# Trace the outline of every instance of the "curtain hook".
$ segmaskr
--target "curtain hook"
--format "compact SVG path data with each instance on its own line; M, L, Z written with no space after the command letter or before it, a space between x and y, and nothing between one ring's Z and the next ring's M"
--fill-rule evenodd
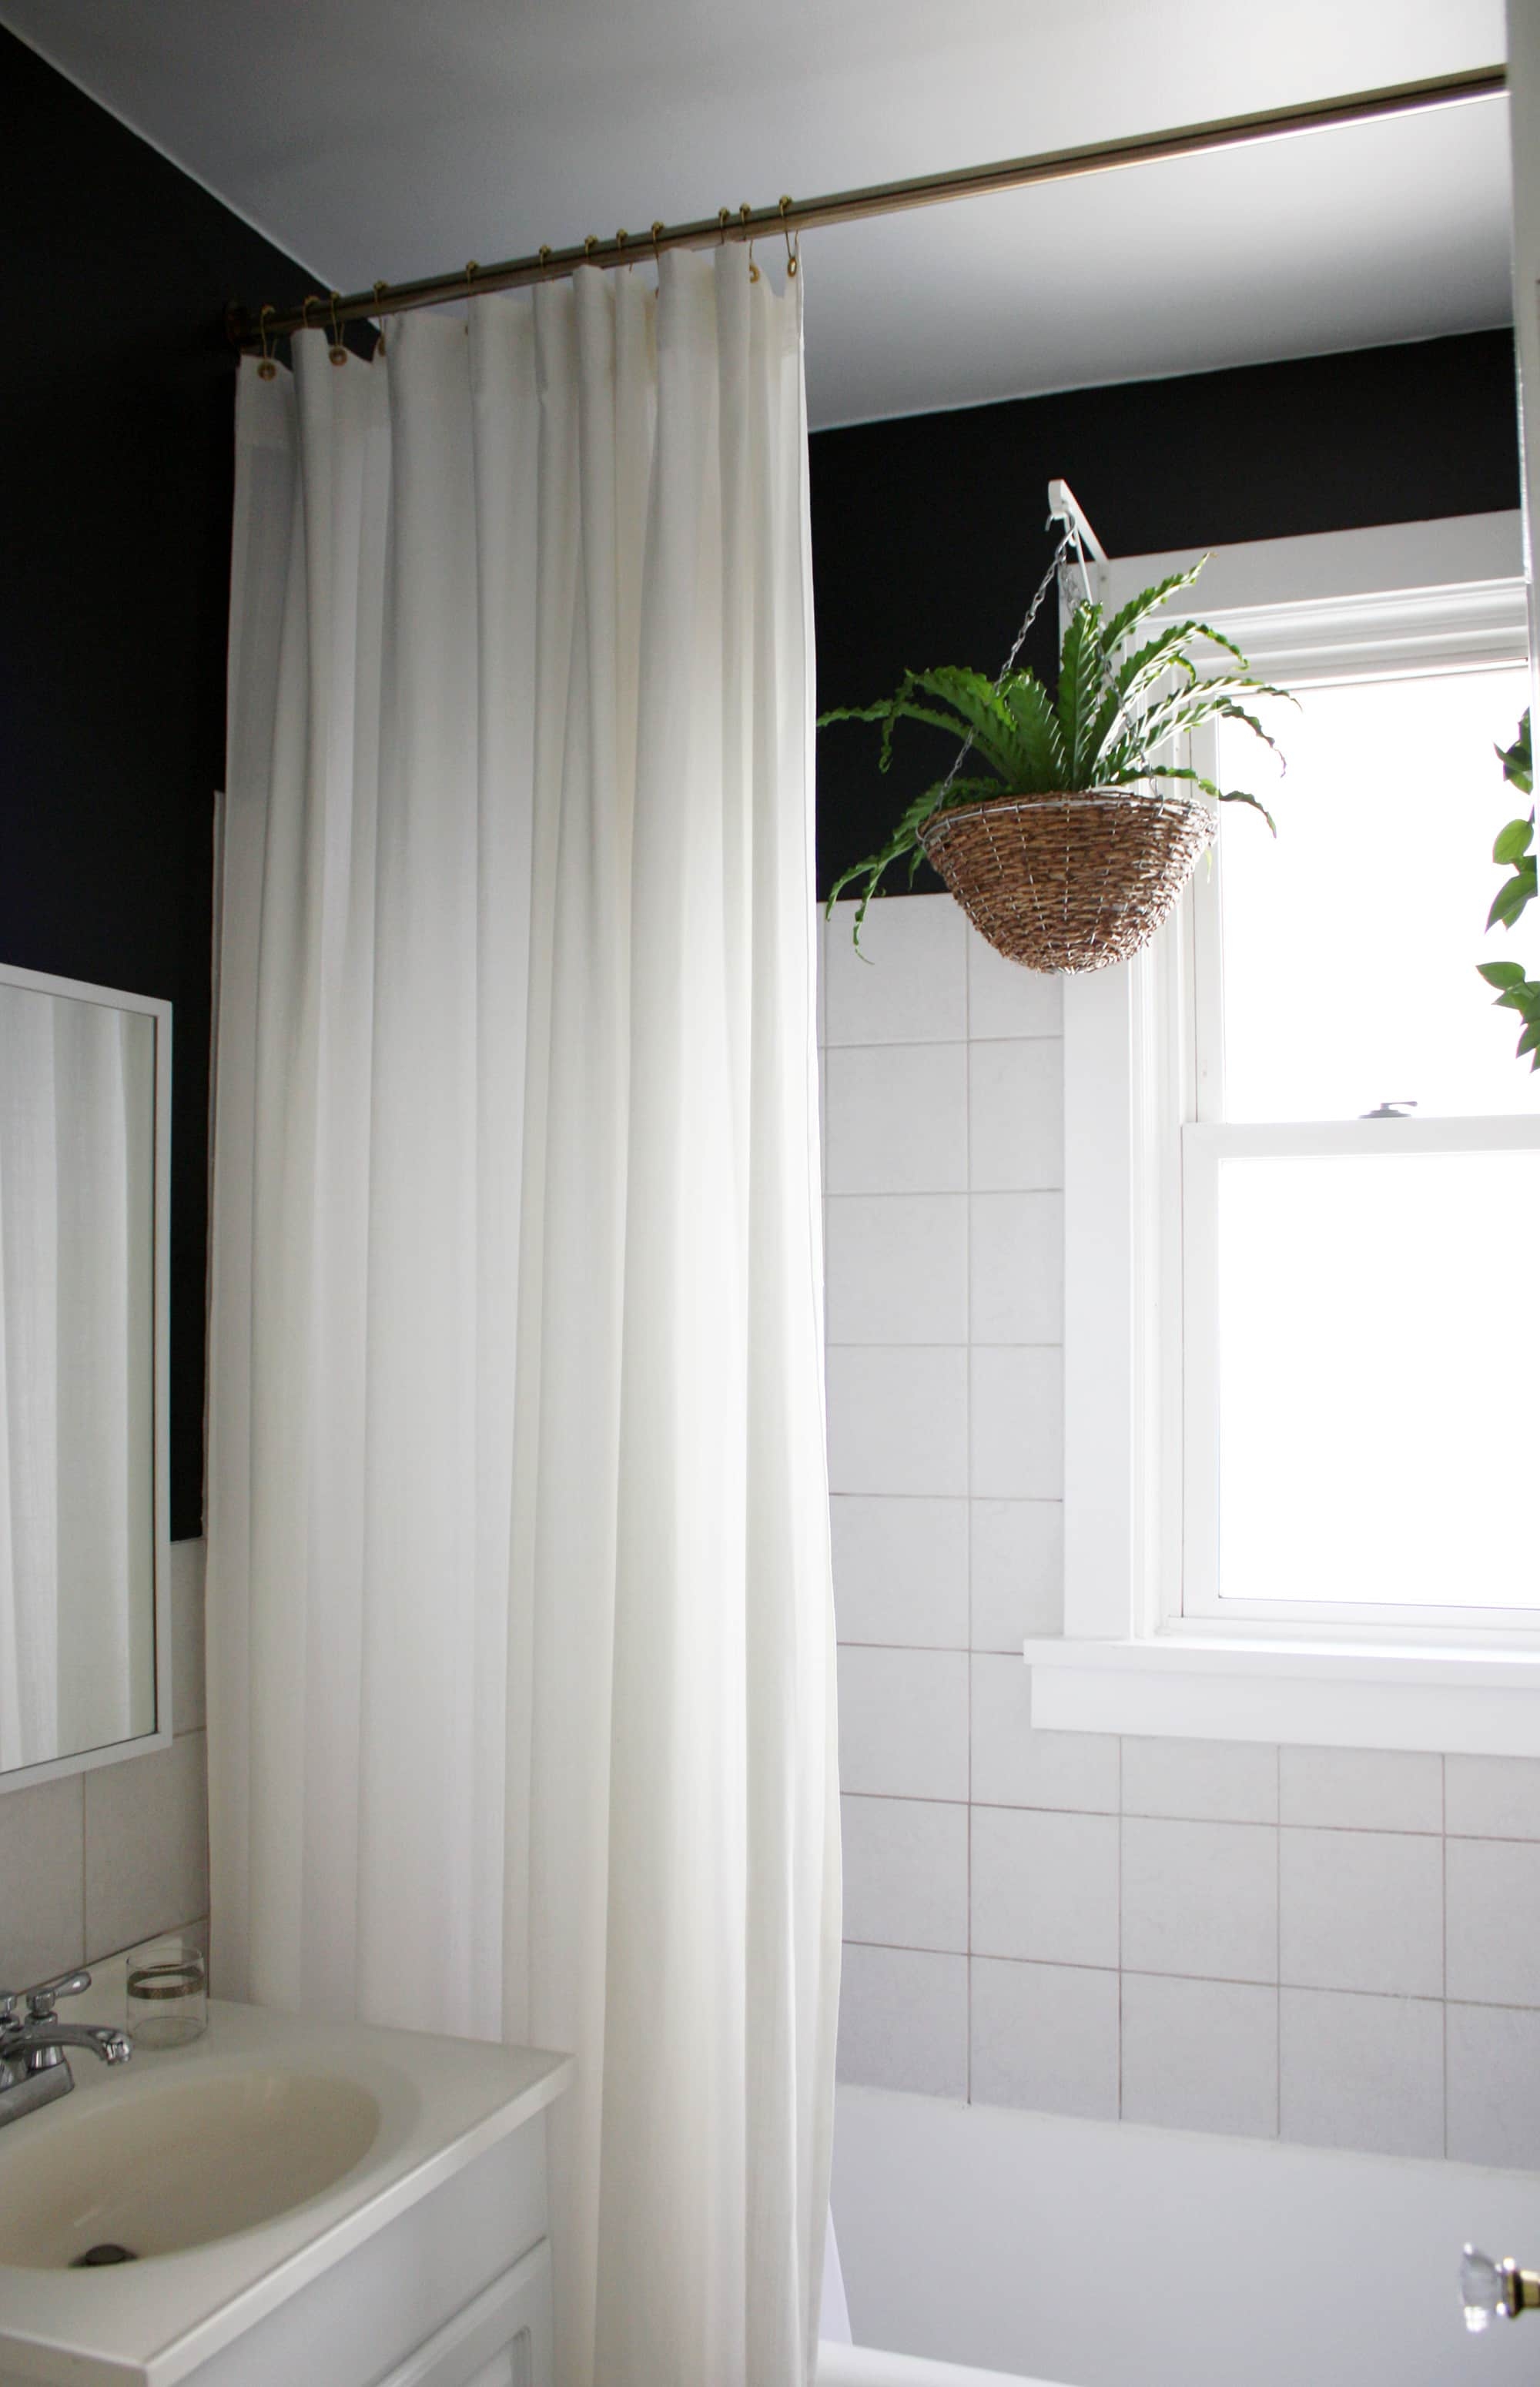
M538 250L538 256L542 267L547 267L553 253L549 245L541 244Z
M330 309L332 332L332 343L329 352L330 360L335 367L344 367L348 360L348 352L342 341L337 314L337 309L341 297L340 292L334 289L330 295Z
M624 228L619 228L615 236L618 252L623 260L629 238L628 232ZM635 260L625 259L627 271L631 270Z
M372 286L373 292L377 300L383 297L389 288L388 283L383 279L374 281ZM385 353L386 349L386 336L383 327L378 335L377 353Z
M788 259L787 270L788 279L793 279L798 274L800 259L800 236L795 246L792 233L786 220L793 202L790 195L782 195L778 203L783 223L783 231L786 240Z
M312 327L309 322L309 309L312 303L318 305L323 304L318 293L310 293L306 295L301 304L302 327L307 331Z
M726 230L730 219L731 210L727 208L724 207L718 209L718 221L721 228L719 235L719 246L726 246Z
M469 302L474 294L474 280L480 270L478 260L472 259L468 261L464 269L467 290L467 314L464 329L465 336L470 337L470 318Z
M259 330L261 345L261 358L257 369L259 377L268 381L276 377L277 366L271 356L270 346L269 322L276 310L271 302L263 305L259 311Z
M761 278L760 272L753 257L753 240L751 234L748 244L749 264L749 274L751 283L757 283ZM739 208L739 216L746 227L749 223L752 213L751 206L744 202Z
M584 247L586 256L591 257L598 246L598 235L589 234L585 237Z
M660 241L665 228L663 220L654 220L650 228L655 265L661 279L661 253Z

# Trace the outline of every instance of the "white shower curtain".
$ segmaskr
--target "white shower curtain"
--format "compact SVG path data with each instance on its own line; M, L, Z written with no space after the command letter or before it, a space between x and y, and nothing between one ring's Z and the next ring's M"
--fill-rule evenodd
M581 2063L551 2135L561 2387L789 2387L808 2375L827 2203L839 1929L831 1629L823 1448L811 845L811 625L799 290L751 280L742 251L663 257L659 292L625 272L474 300L468 323L420 313L390 324L387 356L333 367L320 332L297 340L295 377L241 374L218 1065L209 1442L208 1599L214 1962L225 1990L318 2011L572 2048Z

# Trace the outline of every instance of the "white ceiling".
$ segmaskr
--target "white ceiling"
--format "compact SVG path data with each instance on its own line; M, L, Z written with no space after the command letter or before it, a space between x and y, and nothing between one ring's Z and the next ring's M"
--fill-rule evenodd
M0 0L0 19L307 266L321 287L352 288L650 223L845 187L1491 64L1505 53L1502 0L790 0L752 8L740 0ZM1498 98L1370 128L1332 132L825 231L804 242L810 405L819 424L1490 326L1508 320L1507 103Z

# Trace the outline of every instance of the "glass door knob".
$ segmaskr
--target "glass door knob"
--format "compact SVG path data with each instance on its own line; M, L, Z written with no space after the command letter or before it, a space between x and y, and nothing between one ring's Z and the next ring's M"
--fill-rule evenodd
M1540 2307L1540 2273L1521 2269L1510 2257L1497 2262L1468 2243L1463 2251L1460 2268L1460 2292L1466 2328L1472 2333L1485 2332L1495 2316L1515 2320L1523 2311Z

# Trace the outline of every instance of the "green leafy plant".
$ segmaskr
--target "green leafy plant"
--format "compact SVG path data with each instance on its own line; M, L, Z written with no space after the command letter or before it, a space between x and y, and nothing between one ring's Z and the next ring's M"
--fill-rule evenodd
M1061 794L1170 780L1192 781L1218 802L1249 804L1276 830L1271 815L1256 794L1219 787L1192 767L1156 760L1168 742L1215 718L1240 721L1269 747L1276 746L1245 701L1285 693L1254 677L1238 647L1198 619L1151 619L1195 580L1206 559L1143 591L1110 617L1090 599L1076 606L1064 638L1055 694L1029 669L1007 669L996 683L977 670L953 665L906 674L893 696L868 706L834 708L820 716L819 727L844 721L881 724L877 769L890 768L894 730L901 720L918 722L963 738L963 751L950 772L912 800L881 849L843 872L829 893L829 909L852 882L863 885L854 928L857 941L867 906L890 867L905 863L911 885L925 853L920 832L937 811L995 798ZM1204 644L1223 651L1234 667L1203 671L1191 650ZM960 764L973 754L991 776L961 776Z
M1534 850L1535 813L1533 806L1528 815L1508 821L1499 833L1493 846L1493 861L1510 872L1492 902L1487 923L1488 930L1499 924L1510 930L1537 893L1537 866ZM1530 979L1518 961L1502 961L1477 965L1480 976L1496 991L1496 1005L1519 1014L1521 1023L1515 1056L1529 1056L1531 1069L1540 1069L1540 981ZM1534 792L1530 714L1525 711L1513 746L1496 750L1507 780L1523 796Z

